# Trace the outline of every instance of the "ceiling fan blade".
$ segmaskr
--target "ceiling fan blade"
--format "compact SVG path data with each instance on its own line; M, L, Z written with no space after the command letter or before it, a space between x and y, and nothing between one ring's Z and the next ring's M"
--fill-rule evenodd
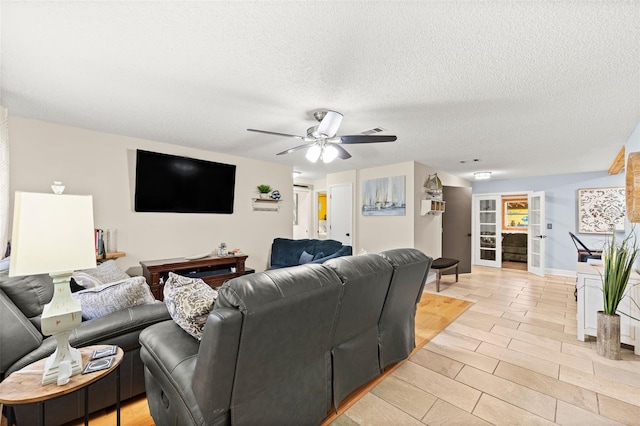
M294 135L281 133L268 131L253 129L247 129L247 131L248 131L267 134L279 136L295 138L303 140L309 140L305 137Z
M372 143L388 142L392 142L397 140L397 136L393 135L344 135L340 137L341 143L346 144Z
M294 147L282 152L277 153L276 155L282 155L287 154L303 149L308 148L317 144L314 142L312 143L306 144Z
M329 138L335 135L340 125L343 118L343 114L333 111L328 111L318 126L317 132Z
M332 144L338 151L338 157L344 160L348 159L352 157L343 147L338 144Z

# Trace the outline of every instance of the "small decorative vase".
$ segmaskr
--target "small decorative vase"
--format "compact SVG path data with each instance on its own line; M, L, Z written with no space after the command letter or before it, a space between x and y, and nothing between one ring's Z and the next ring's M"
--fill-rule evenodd
M620 354L620 316L616 314L612 315L605 314L603 311L597 311L597 354L608 359L617 360L621 359Z
M259 197L262 199L267 199L269 198L269 194L267 193L259 193Z

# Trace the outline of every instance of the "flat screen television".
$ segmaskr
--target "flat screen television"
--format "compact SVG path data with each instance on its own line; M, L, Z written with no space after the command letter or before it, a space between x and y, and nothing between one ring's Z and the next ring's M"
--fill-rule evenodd
M142 212L209 213L233 214L236 166L232 165L141 150L136 151L135 212Z

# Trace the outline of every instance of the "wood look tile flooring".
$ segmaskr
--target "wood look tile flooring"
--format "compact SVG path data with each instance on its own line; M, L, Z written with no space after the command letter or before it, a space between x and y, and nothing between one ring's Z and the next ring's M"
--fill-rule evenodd
M526 425L549 424L572 425L640 425L640 357L624 348L621 361L606 360L595 353L595 341L581 342L576 339L576 304L573 294L575 278L554 276L538 277L519 270L474 267L472 273L460 275L458 284L450 274L443 276L440 295L475 302L466 311L451 309L464 302L438 297L423 298L421 304L431 304L428 315L416 316L416 339L419 347L421 342L429 341L406 361L398 365L383 378L364 388L356 398L341 407L341 415L325 420L332 425ZM153 426L145 398L127 401L123 409L123 425ZM112 410L105 414L92 416L91 423L97 426L115 424ZM435 282L425 287L425 293L435 294ZM458 316L452 323L448 311Z
M519 270L474 267L471 274L461 274L457 284L452 276L443 276L440 295L471 301L473 305L446 328L332 422L333 426L352 425L473 425L477 424L518 425L558 424L563 425L640 425L640 358L628 348L623 349L623 359L619 361L606 360L595 353L595 340L581 342L576 339L576 303L573 295L575 278L554 276L538 277ZM435 282L425 287L426 293L435 293Z

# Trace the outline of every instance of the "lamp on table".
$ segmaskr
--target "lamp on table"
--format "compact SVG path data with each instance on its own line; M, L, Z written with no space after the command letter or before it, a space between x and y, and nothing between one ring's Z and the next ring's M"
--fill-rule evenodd
M18 276L48 273L53 278L54 288L53 297L49 303L44 306L41 318L41 330L44 335L53 335L58 343L54 353L47 359L42 381L43 385L58 381L59 366L62 361L69 361L71 365L71 376L78 374L82 371L82 360L79 351L70 346L69 337L72 331L79 326L82 320L80 301L72 297L69 284L71 275L74 270L92 268L96 267L92 200L92 196L62 195L64 188L58 181L51 186L55 194L30 193L16 191L15 196L12 241L12 250L9 276Z

